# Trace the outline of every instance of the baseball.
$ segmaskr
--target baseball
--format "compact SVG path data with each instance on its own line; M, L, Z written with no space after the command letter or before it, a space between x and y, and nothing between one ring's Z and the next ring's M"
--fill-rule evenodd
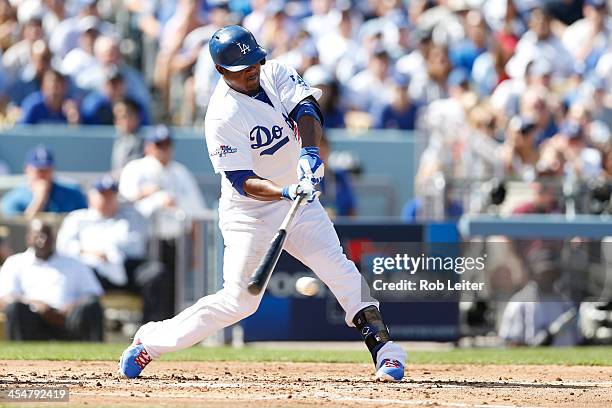
M316 295L319 291L320 287L319 282L317 279L310 277L300 277L296 282L296 288L297 292L305 296L312 296Z

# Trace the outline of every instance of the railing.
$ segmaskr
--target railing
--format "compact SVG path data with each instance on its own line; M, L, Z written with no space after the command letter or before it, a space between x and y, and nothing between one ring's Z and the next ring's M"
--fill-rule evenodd
M195 216L190 216L179 210L160 210L154 214L151 225L152 233L151 258L161 261L165 261L159 250L162 241L168 241L174 245L175 301L175 308L177 312L186 308L203 296L214 293L222 288L222 267L223 243L220 231L217 226L218 220L216 210Z
M413 182L420 152L422 148L422 139L417 133L388 130L369 131L357 134L344 130L330 130L328 134L333 151L349 152L361 165L361 174L353 179L357 192L358 212L363 215L372 216L397 216L404 203L414 196ZM12 173L17 174L23 172L23 160L25 153L37 144L46 144L55 152L56 171L75 174L109 172L112 147L115 137L115 129L111 126L74 126L40 125L38 126L18 126L2 130L0 134L0 159L5 161ZM173 128L175 136L175 159L189 168L200 180L204 180L203 191L210 205L218 196L218 176L213 173L206 149L204 134L201 128Z

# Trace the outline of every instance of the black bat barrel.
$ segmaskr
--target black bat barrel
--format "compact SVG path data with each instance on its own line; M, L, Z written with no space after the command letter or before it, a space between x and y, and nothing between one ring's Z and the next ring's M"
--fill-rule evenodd
M270 244L270 247L254 272L248 285L248 292L254 295L258 295L263 289L281 254L284 242L287 234L286 230L282 229L276 233Z

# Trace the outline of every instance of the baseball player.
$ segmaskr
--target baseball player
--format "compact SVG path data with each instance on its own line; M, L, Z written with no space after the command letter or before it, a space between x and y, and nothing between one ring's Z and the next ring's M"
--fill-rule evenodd
M209 48L217 69L222 77L212 95L205 119L206 141L210 158L216 172L222 174L222 191L219 207L219 225L223 235L225 247L223 271L224 287L219 292L202 298L172 319L147 323L138 330L131 345L123 353L119 364L120 372L128 378L136 378L149 362L166 353L190 347L218 330L238 322L256 311L263 294L253 295L246 290L249 278L265 253L268 245L294 200L301 195L306 195L306 204L299 209L289 229L284 249L316 273L331 290L346 313L345 323L358 329L372 355L376 370L376 378L385 381L400 381L403 377L406 354L390 337L378 308L378 302L361 291L366 284L354 264L346 258L332 224L318 200L315 187L323 178L323 166L317 145L320 138L323 118L316 101L322 95L319 89L309 87L293 69L273 60L266 60L266 51L259 46L251 32L236 25L223 27L211 37Z

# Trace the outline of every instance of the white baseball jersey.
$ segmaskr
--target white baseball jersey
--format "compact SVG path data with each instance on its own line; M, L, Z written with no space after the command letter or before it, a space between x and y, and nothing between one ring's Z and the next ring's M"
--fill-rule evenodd
M223 79L219 81L211 98L205 120L205 132L207 147L215 172L243 170L252 170L259 176L283 186L298 182L296 170L301 147L301 143L295 122L288 116L300 101L310 96L319 99L322 93L320 89L309 87L302 79L295 70L271 59L261 67L260 83L274 107L262 101L236 91L229 87ZM261 205L261 202L241 195L234 189L226 177L222 177L222 201L224 205L237 206Z

